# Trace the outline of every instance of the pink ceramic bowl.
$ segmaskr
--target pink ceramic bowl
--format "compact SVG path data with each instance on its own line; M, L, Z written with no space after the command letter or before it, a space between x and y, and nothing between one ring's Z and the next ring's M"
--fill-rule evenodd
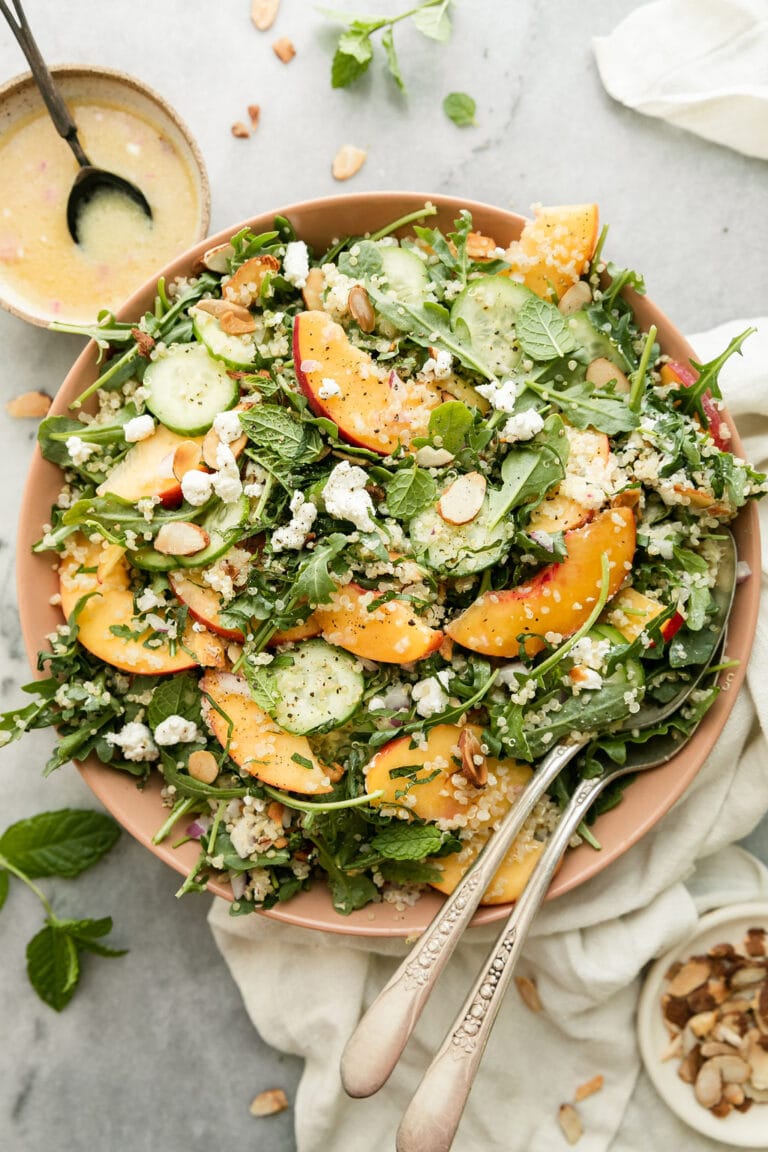
M666 765L641 775L628 789L621 804L597 819L595 833L603 846L599 853L585 845L568 854L552 886L549 897L558 897L597 874L641 838L665 814L692 781L719 736L744 679L758 612L759 582L753 578L737 588L729 632L727 658L739 661L737 668L728 672L722 693L684 750ZM450 197L397 192L368 192L305 202L275 210L289 218L299 236L320 252L337 237L374 231L431 200L439 211L434 223L446 230L463 206L472 211L475 228L505 246L519 235L525 218L491 206ZM18 545L18 594L22 627L29 660L33 667L44 639L61 621L60 609L49 605L49 597L58 590L50 556L30 552L60 488L61 474L36 448L22 504ZM376 904L345 917L334 911L327 888L321 884L264 914L306 928L367 936L407 936L425 929L443 898L431 892L402 912L389 903ZM161 805L159 776L140 792L131 779L91 758L78 766L87 784L120 824L157 856L185 875L197 860L198 845L189 843L175 850L166 843L154 846L150 839L168 813ZM655 323L663 350L675 359L685 361L696 354L673 325L647 297L630 296L639 322L646 328ZM74 364L55 399L51 414L65 414L69 402L97 377L97 347L91 342ZM754 573L760 570L758 520L754 504L744 509L733 527L740 559L747 562ZM191 273L205 250L228 239L242 224L202 241L159 273L167 279ZM118 319L137 318L153 305L155 278L132 296L120 311ZM510 907L502 905L480 909L474 923L486 923L506 917ZM272 228L275 211L243 222L258 232ZM225 882L210 883L210 891L231 900L233 895ZM734 453L741 453L740 441L732 425Z

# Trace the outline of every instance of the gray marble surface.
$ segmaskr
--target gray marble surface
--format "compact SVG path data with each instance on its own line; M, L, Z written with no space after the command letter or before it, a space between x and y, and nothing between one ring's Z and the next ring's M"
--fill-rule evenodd
M49 62L87 62L125 69L152 85L177 108L201 144L212 182L212 228L307 197L351 190L397 188L456 193L526 212L533 200L552 203L597 199L611 228L609 254L643 268L651 295L689 332L738 316L766 313L764 254L754 232L768 217L766 166L613 104L601 88L589 45L636 6L630 0L535 3L457 0L453 43L442 48L400 28L401 63L410 88L407 100L396 92L377 61L363 82L349 91L333 92L328 80L333 31L308 2L285 0L273 33L260 34L250 25L248 0L130 0L28 0L27 12ZM294 1147L291 1112L259 1122L247 1113L251 1097L261 1089L281 1085L292 1099L301 1065L268 1049L252 1027L206 927L207 897L174 898L178 878L126 835L107 860L77 881L46 883L58 912L75 915L114 915L114 941L131 949L121 961L87 963L81 991L60 1017L39 1002L25 981L24 945L41 923L35 898L15 885L0 919L0 1148L8 1152L66 1151L136 1152L258 1148L262 1152L289 1152ZM19 638L13 563L17 510L35 433L32 422L11 421L0 406L0 707L16 705L29 674ZM1 754L2 825L46 808L96 803L71 767L44 781L40 772L52 740L37 732ZM30 387L56 391L81 341L42 331L0 312L0 404ZM444 119L440 101L449 90L467 90L478 99L478 127L460 130ZM368 162L352 182L340 187L330 176L331 157L344 142L368 148ZM229 129L251 102L262 105L262 123L251 140L234 140ZM0 82L24 69L15 41L0 27ZM269 45L278 34L293 38L298 55L287 67L275 59ZM768 824L765 819L747 843L768 861ZM402 11L407 5L359 2L338 7Z

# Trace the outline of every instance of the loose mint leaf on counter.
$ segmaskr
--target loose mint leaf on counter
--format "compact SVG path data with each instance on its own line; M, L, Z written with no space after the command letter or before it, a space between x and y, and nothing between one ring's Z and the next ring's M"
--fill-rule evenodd
M114 926L111 916L98 919L66 920L56 920L56 926L74 941L79 950L88 951L106 958L114 958L127 954L127 950L112 948L100 942L100 938L109 934Z
M68 934L55 924L48 923L29 943L26 950L28 975L30 982L40 998L56 1011L60 1011L67 1005L75 990L80 976L80 964L76 943Z
M413 24L423 35L439 42L444 43L450 39L452 28L449 11L451 0L431 0L431 2L423 5L413 13Z
M394 43L393 31L390 26L382 33L382 46L385 52L388 71L401 91L405 92L405 85L401 71Z
M386 490L386 503L390 514L398 519L409 520L434 503L437 495L437 487L434 479L427 470L415 466L399 470L389 483Z
M456 125L462 127L475 125L476 101L466 93L452 92L446 96L443 102L443 109L447 117Z
M9 876L7 871L0 870L0 911L6 902L9 889Z
M547 301L535 297L525 301L517 317L516 328L517 338L524 352L536 361L546 361L562 357L575 349L576 341L566 319L555 306Z
M442 845L443 835L434 825L418 825L399 822L380 829L372 839L373 850L390 860L420 860L438 851Z
M95 811L63 809L39 814L11 825L0 838L0 856L30 878L52 876L73 877L92 866L113 847L120 835L120 829L111 817Z
M332 61L331 78L332 87L337 89L347 87L356 81L367 69L371 61L373 53L373 47L368 34L355 35L351 33L341 37ZM366 47L368 51L366 56Z

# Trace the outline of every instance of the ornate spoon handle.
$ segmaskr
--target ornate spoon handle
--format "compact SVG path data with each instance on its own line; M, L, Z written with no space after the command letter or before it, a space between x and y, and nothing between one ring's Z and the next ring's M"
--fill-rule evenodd
M341 1062L342 1081L348 1094L355 1097L369 1097L385 1083L401 1054L431 991L507 852L533 808L562 769L579 750L582 743L556 745L542 761L518 800L449 899L444 904L430 925L363 1017L347 1044Z
M574 793L546 847L524 891L500 934L460 1012L425 1074L402 1120L397 1136L397 1152L447 1152L450 1148L493 1025L532 922L545 896L558 863L590 805L605 785L605 776L583 781Z

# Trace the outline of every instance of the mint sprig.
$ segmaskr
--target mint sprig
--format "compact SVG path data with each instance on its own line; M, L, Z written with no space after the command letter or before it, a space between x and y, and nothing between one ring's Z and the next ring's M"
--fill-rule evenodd
M450 39L452 29L449 11L452 0L424 0L420 4L396 16L366 17L324 8L318 9L322 14L345 25L346 29L339 37L332 63L331 74L332 88L343 88L355 83L367 70L374 56L373 34L382 32L381 43L384 50L387 70L401 91L405 91L405 84L400 67L394 42L394 25L411 18L414 27L424 36L442 43Z
M30 940L26 950L28 979L40 998L56 1011L62 1011L74 994L80 978L82 953L88 951L109 959L124 955L124 950L115 949L100 941L112 930L112 918L59 919L54 913L46 896L34 882L36 878L56 876L71 878L91 867L114 846L121 832L110 816L88 810L62 809L19 821L9 826L0 838L0 910L4 904L8 893L10 876L14 876L35 893L46 911L44 927Z

